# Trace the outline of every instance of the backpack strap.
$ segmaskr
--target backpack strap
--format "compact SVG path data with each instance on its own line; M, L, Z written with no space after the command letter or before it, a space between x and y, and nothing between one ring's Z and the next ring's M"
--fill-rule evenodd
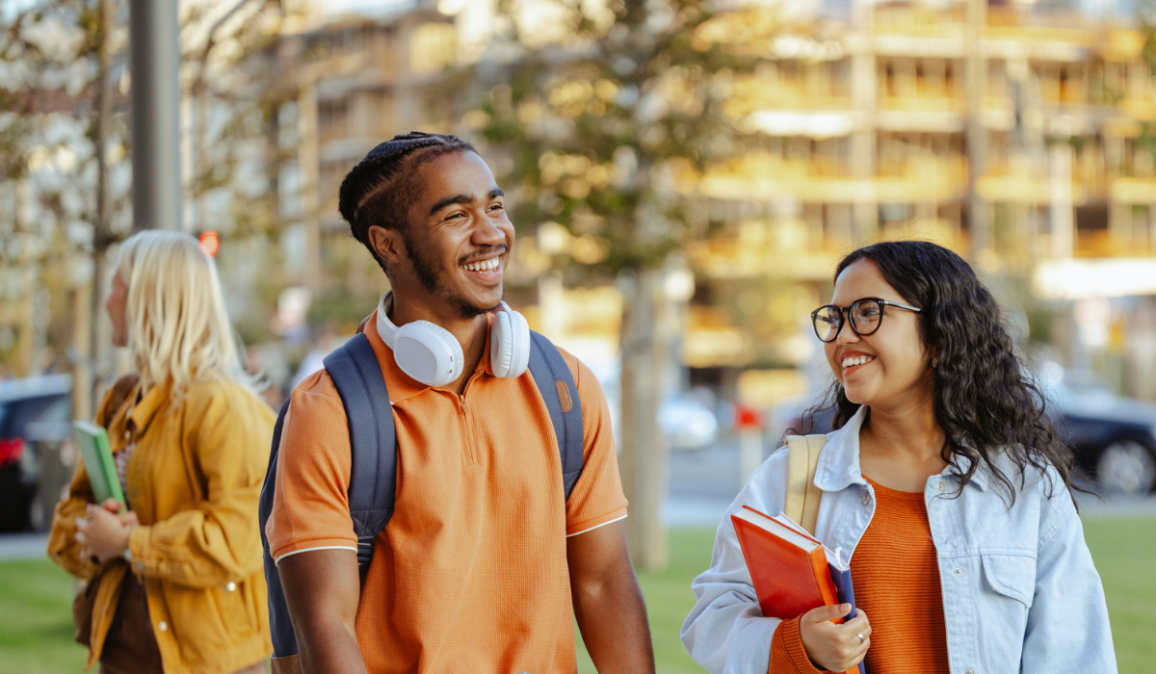
M549 412L561 457L565 495L567 501L583 469L584 455L583 419L580 401L577 397L577 388L570 369L556 347L545 336L531 330L531 352L529 360L529 369Z
M267 589L267 599L269 611L269 625L274 651L274 658L297 655L298 649L283 590L275 562L270 551L270 547L266 533L266 523L271 513L274 497L276 481L276 469L284 420L290 404L290 400L286 400L279 413L274 428L269 462L259 500L259 517L260 533L263 550L263 563Z
M360 333L327 356L323 362L341 397L348 421L351 450L351 472L348 496L350 512L357 538L359 568L364 576L372 557L374 540L391 518L394 508L396 485L396 434L390 399L375 352L364 333Z
M813 484L818 460L826 441L826 435L790 435L787 439L789 455L788 460L788 474L786 500L784 511L789 517L813 535L815 531L820 502L823 492Z

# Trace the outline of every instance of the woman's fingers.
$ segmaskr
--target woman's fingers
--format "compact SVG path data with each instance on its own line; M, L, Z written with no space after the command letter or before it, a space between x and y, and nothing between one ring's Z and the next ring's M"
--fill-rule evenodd
M818 607L809 611L802 616L802 620L811 623L819 623L834 620L845 616L851 609L850 604L836 604L838 605L822 606Z
M110 497L100 504L102 508L111 513L116 514L120 512L123 508L123 504L116 500Z

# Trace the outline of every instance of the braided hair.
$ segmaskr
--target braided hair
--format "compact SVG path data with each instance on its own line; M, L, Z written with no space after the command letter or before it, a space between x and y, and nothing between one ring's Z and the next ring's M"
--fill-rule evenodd
M376 146L344 178L339 191L339 212L350 225L353 237L367 247L385 271L385 265L372 246L368 234L370 227L376 225L399 231L406 237L407 212L420 194L421 187L418 167L448 153L476 152L472 145L451 135L410 132L393 138Z

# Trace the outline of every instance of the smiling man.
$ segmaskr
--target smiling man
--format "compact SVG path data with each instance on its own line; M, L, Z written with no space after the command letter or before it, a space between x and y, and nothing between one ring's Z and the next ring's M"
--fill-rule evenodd
M397 437L396 501L393 517L374 541L372 562L361 580L347 494L351 472L349 424L338 391L325 369L304 381L293 393L282 435L268 537L298 641L301 672L572 674L576 669L573 617L599 672L654 672L653 656L644 606L626 547L622 520L626 515L606 401L594 375L572 355L560 352L574 379L582 414L583 466L567 497L554 427L534 379L488 357L503 296L503 276L514 244L514 229L504 210L504 197L486 164L471 146L451 136L411 133L381 144L348 174L341 188L340 212L387 274L392 290L364 326L389 392ZM407 355L399 334L419 327L447 343L448 360L426 368Z

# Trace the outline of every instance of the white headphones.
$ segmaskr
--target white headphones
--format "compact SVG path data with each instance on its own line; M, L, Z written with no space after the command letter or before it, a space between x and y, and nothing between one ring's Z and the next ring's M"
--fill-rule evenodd
M464 358L460 343L448 330L431 322L422 320L410 322L398 328L387 316L387 299L392 303L392 290L383 295L378 305L377 322L378 333L393 352L395 361L403 372L418 382L432 386L443 386L457 379L462 373ZM530 352L530 333L527 321L521 314L509 308L503 301L495 315L490 331L490 364L495 377L515 378L527 371Z

